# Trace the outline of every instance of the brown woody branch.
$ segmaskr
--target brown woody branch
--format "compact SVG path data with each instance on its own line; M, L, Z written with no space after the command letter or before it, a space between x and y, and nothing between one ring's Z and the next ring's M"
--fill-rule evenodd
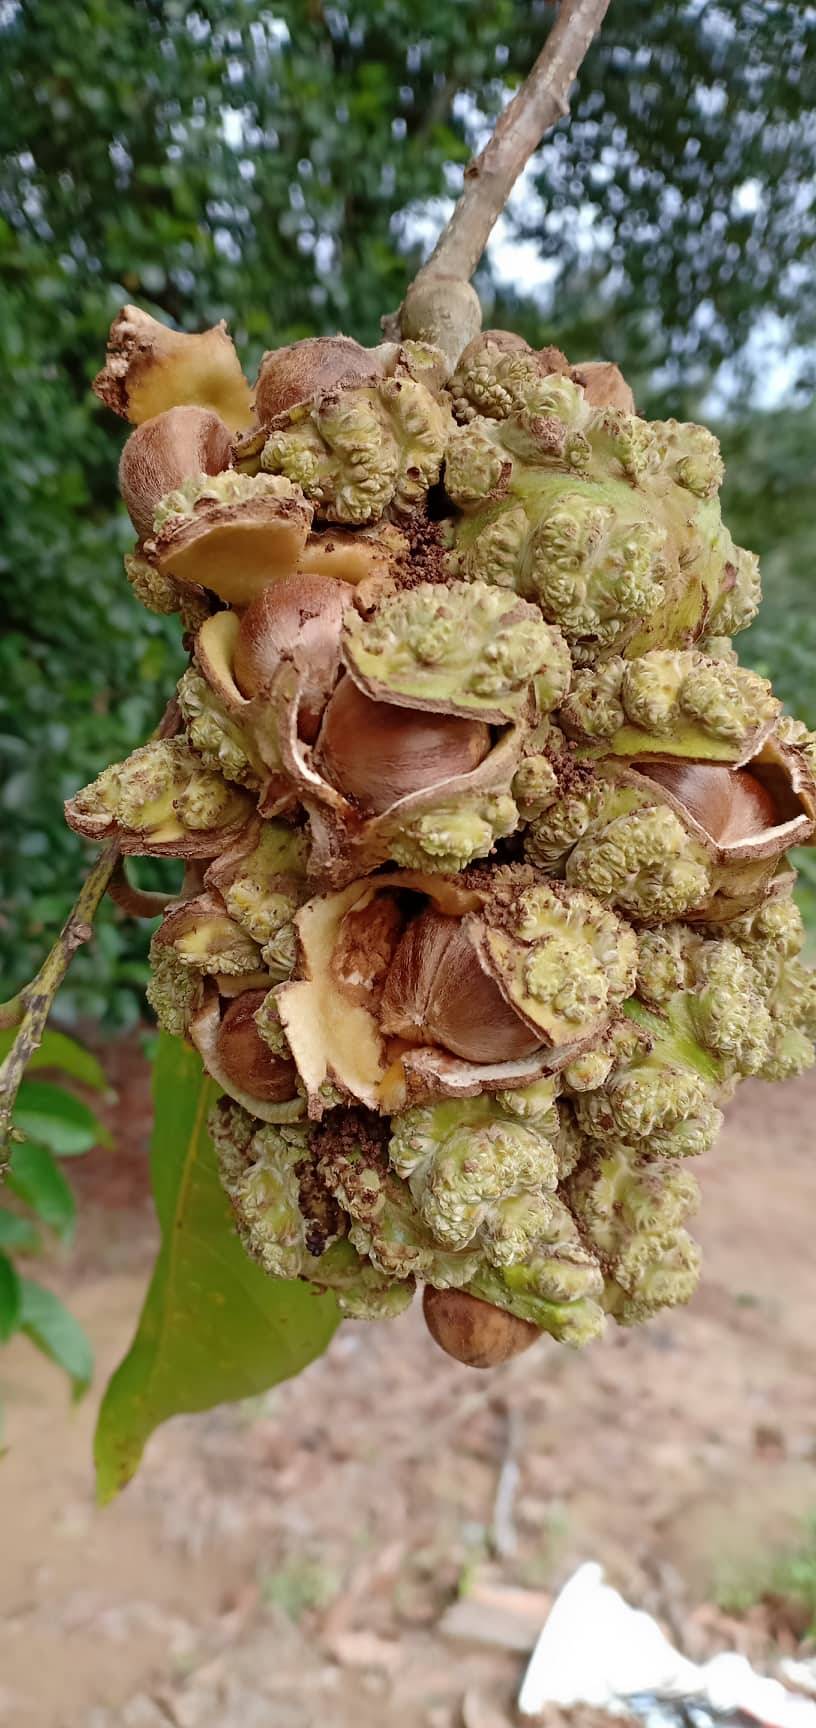
M485 148L466 166L463 191L431 255L411 285L396 319L402 335L433 341L444 349L452 363L480 326L478 299L469 284L496 222L504 208L515 183L543 136L568 112L570 89L612 0L563 0L556 20L530 73L503 111ZM385 320L386 334L394 334L394 320Z

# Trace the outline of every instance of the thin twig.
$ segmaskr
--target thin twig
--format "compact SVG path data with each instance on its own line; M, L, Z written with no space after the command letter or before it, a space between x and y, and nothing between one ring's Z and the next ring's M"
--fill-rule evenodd
M480 260L490 234L520 173L543 137L569 110L569 91L612 0L563 0L556 20L531 71L500 116L486 147L466 167L464 189L422 272L469 280Z
M77 949L91 939L95 915L121 859L119 841L114 839L107 843L86 877L75 903L58 937L37 974L14 998L0 1006L0 1028L18 1028L14 1042L0 1068L0 1176L7 1169L12 1133L11 1120L19 1087L29 1060L41 1042L52 1005ZM167 707L153 738L170 737L178 728L178 708L174 697Z
M517 1550L518 1539L513 1516L516 1496L520 1480L520 1469L518 1458L520 1439L520 1419L517 1409L508 1406L506 1410L506 1424L504 1452L496 1488L490 1542L493 1552L498 1559L511 1558Z

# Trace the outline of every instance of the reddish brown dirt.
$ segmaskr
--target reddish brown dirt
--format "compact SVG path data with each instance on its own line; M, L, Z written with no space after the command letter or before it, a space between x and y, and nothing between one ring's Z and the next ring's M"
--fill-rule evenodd
M694 1654L738 1637L766 1656L768 1619L739 1628L706 1608L725 1577L747 1576L759 1558L787 1541L816 1506L816 1408L813 1393L815 1163L812 1149L816 1078L782 1088L743 1087L718 1148L699 1167L704 1197L697 1232L707 1252L703 1286L689 1309L631 1333L618 1331L580 1357L546 1342L487 1376L465 1370L436 1351L422 1325L419 1305L396 1323L344 1326L326 1356L302 1377L249 1404L171 1423L151 1441L140 1476L112 1508L99 1513L91 1501L90 1442L99 1391L132 1331L156 1239L144 1181L149 1116L143 1064L131 1043L110 1051L108 1067L120 1095L112 1116L119 1148L74 1164L83 1221L72 1257L44 1269L92 1334L98 1358L97 1387L83 1406L69 1414L59 1376L23 1341L14 1341L0 1361L9 1451L0 1468L4 1565L0 1571L0 1723L22 1728L378 1728L502 1728L524 1659L478 1637L452 1638L441 1619L459 1589L474 1603L493 1582L542 1592L536 1611L581 1558L599 1558L631 1599L654 1610ZM494 1511L499 1474L510 1453L520 1469L511 1528L495 1553Z

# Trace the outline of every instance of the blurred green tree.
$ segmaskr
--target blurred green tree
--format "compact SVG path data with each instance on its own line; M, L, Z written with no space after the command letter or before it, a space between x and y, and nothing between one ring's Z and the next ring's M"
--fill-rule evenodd
M181 661L176 624L148 616L131 599L121 576L121 554L131 537L113 487L121 432L88 393L111 317L126 298L188 328L227 317L250 371L265 346L340 327L372 341L442 219L486 124L536 55L553 15L546 0L352 0L337 6L302 0L0 0L0 361L6 381L0 418L0 560L8 630L0 646L0 740L5 851L0 961L9 992L29 974L73 895L82 864L82 845L61 826L61 799L151 730ZM533 340L557 339L577 358L605 352L629 370L644 408L690 412L727 361L729 396L743 402L783 370L792 391L807 392L813 319L816 127L816 13L811 9L728 0L617 0L582 73L570 120L549 137L516 193L478 280L491 321L512 322ZM796 700L804 669L787 628L809 552L806 415L778 416L727 434L739 468L730 508L737 534L765 552L779 523L770 608L754 649ZM138 1013L145 935L108 908L92 947L79 955L61 1007L123 1021ZM774 511L759 507L771 487Z

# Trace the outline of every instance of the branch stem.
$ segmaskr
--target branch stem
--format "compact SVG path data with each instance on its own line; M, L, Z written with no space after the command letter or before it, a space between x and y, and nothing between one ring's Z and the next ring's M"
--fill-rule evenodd
M423 271L469 280L478 264L492 230L520 173L544 136L569 110L569 91L612 0L563 0L556 20L531 71L500 116L485 148L467 165L463 192Z
M383 320L383 327L389 339L410 338L431 342L443 350L452 369L465 346L480 331L481 315L478 299L470 283L496 221L504 209L515 182L544 135L568 111L571 86L612 0L562 0L561 10L530 73L501 114L486 146L466 167L463 191L431 254L409 288L399 313Z
M53 1003L77 949L91 939L95 914L119 866L121 857L119 841L113 838L104 847L88 873L66 922L36 976L14 997L0 1006L0 1029L18 1028L13 1044L0 1068L0 1177L7 1168L12 1137L12 1116L19 1087L29 1060L41 1042ZM153 738L170 737L178 725L178 708L174 697L167 707Z

